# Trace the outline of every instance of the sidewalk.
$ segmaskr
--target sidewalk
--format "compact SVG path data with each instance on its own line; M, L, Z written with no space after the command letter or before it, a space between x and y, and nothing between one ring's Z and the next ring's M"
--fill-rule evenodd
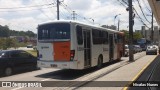
M101 70L100 70L97 72L96 72L90 76L87 77L82 80L82 81L133 81L133 79L134 79L144 70L147 65L153 61L156 56L157 55L148 55L146 56L144 52L137 54L134 56L136 60L135 61L130 63L128 62L128 58L121 58L125 60L120 63L117 63L109 67L106 67ZM87 90L121 90L125 87L88 87L86 86L91 86L93 85L88 85L91 83L86 83L88 84L85 84L81 87L77 88L73 88L73 87L67 89ZM128 84L127 82L125 83ZM82 87L85 86L87 87Z

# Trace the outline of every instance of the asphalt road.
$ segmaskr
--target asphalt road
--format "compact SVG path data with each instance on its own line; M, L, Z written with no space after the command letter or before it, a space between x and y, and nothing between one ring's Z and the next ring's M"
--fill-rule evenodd
M0 77L0 81L33 81L38 82L49 81L80 81L92 76L95 77L92 74L97 72L98 74L101 69L100 70L99 70L96 68L91 68L83 70L63 70L51 68L50 69L46 68L42 68L41 70L29 71L23 71L22 73L18 73L14 75L6 77ZM23 88L16 87L12 88L8 87L2 88L1 86L0 90L30 90L28 89L33 90L56 90L60 88L58 87L53 87L37 88L27 88L21 87ZM104 67L102 69L108 68L112 68L118 65L121 65L119 64L123 61L120 61L116 62L118 61L110 63L104 65ZM64 82L60 82L62 83Z
M155 59L145 70L144 72L143 70L143 72L138 78L135 82L132 83L136 83L140 85L137 86L136 84L136 87L135 85L131 84L131 87L130 86L128 90L160 90L160 55L158 55ZM132 85L134 86L135 87L132 87Z
M68 82L68 81L83 81L95 79L101 77L107 73L109 73L119 68L124 66L127 63L125 63L128 58L129 57L124 57L122 61L118 61L105 64L103 68L98 70L99 69L93 68L91 68L83 70L63 70L51 68L50 69L44 68L40 69L42 70L28 71L23 71L22 73L18 73L14 75L6 77L0 77L0 81L29 81L38 82L40 83L44 81L67 81L67 82L70 85L72 85L73 83L69 82ZM67 88L68 86L64 84L64 83L65 82L63 82L54 83L54 84L59 85L67 86L67 87L46 87L40 88L42 87L37 88L33 88L17 87L8 87L2 88L1 86L0 90L58 90L67 89ZM140 54L134 55L137 57L135 58L142 57L144 54L144 52L143 52ZM80 83L74 83L74 84L78 84Z

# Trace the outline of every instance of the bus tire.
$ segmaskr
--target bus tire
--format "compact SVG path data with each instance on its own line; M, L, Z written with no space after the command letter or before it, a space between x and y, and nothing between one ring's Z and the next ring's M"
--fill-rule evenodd
M103 62L103 57L101 56L98 57L98 62L97 67L98 69L102 68Z

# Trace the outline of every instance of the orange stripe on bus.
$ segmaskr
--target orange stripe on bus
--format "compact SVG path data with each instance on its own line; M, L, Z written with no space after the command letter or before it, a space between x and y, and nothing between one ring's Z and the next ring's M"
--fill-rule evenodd
M69 41L67 42L55 42L53 43L54 53L54 61L70 61L70 42Z

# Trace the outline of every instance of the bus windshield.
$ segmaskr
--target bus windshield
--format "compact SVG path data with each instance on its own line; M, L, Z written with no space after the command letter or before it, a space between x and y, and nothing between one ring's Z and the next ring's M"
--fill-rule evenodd
M52 41L59 40L70 39L70 24L66 23L50 23L52 24L48 24L40 25L38 28L38 40L47 40Z

